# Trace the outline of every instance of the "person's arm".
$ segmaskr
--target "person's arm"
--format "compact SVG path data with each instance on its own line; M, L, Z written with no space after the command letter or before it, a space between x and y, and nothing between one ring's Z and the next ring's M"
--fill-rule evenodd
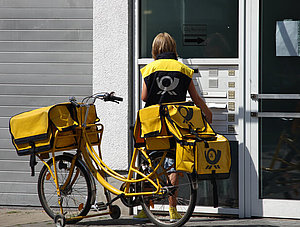
M146 102L147 100L147 87L145 81L143 81L142 92L141 97L142 101Z
M199 95L194 85L193 81L191 81L189 86L188 91L192 99L196 106L198 106L203 112L206 117L207 121L210 123L212 123L212 113L210 109L208 108L206 104L203 100Z

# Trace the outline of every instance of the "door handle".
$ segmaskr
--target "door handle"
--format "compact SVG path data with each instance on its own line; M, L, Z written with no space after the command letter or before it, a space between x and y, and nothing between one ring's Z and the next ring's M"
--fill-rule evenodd
M251 94L251 98L252 100L267 99L300 99L300 94Z
M250 113L251 117L264 118L300 118L300 113L296 113L280 112L252 112Z

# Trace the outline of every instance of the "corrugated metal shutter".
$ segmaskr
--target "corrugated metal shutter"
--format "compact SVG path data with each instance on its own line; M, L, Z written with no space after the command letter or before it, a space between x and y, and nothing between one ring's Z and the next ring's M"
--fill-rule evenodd
M0 0L0 205L40 205L37 194L37 183L41 162L37 165L35 177L30 177L29 157L18 157L11 143L8 127L9 118L14 114L55 103L68 101L68 96L75 96L79 98L92 94L92 67L93 9L91 0Z

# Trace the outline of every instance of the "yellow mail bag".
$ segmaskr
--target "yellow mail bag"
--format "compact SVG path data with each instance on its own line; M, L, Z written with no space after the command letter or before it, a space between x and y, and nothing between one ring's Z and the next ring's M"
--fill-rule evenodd
M216 179L225 179L229 177L231 165L231 156L229 142L223 135L217 134L215 140L197 142L196 140L187 140L186 143L177 143L176 148L176 170L189 172L191 173L195 171L198 175L198 179L211 179L212 173Z
M75 134L75 130L78 125L77 112L74 106L70 103L63 103L45 107L18 114L10 118L9 127L13 145L14 145L19 156L35 154L50 151L53 146L55 132L58 131L58 135L72 135L69 137L65 137L62 139L58 139L54 149L66 150L74 148L77 146L77 142ZM89 123L93 123L98 120L94 106L91 106L88 117ZM97 143L99 140L97 134L93 134L90 139L93 143ZM94 130L91 126L90 131Z

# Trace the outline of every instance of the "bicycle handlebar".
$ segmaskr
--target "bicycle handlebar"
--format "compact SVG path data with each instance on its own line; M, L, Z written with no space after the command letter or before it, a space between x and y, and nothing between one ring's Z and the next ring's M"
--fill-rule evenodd
M89 96L83 99L82 101L84 104L82 105L86 105L90 99L94 100L91 102L94 103L96 99L100 99L105 101L105 102L109 101L119 103L119 102L124 100L122 99L124 98L113 95L116 93L112 92L109 93L107 92L103 93L98 93L91 96ZM70 97L69 100L74 106L78 107L82 104L79 104L74 96L72 97Z
M103 100L106 101L110 101L114 102L119 101L123 101L123 98L121 97L116 96L115 97L114 92L110 92L112 93L105 93L103 96Z
M73 106L74 105L75 107L79 107L80 106L77 102L76 98L73 96L68 98L70 99L69 100Z

